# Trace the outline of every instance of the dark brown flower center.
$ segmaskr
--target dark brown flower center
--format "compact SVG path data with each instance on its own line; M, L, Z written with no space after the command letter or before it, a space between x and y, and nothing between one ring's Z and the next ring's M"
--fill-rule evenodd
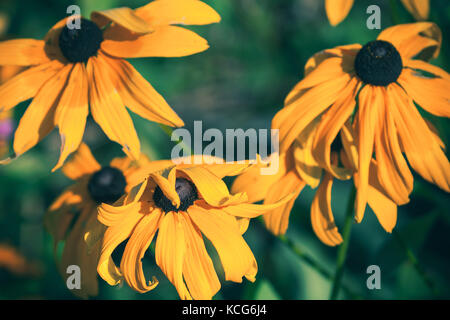
M365 83L377 86L386 86L396 81L401 73L403 66L400 54L392 44L386 41L381 40L377 40L368 43L362 47L356 56L354 65L357 76Z
M59 39L59 46L63 55L71 62L87 62L90 57L97 55L100 45L103 40L102 32L96 24L87 19L81 18L80 28L69 29L67 25L62 29Z
M122 172L118 169L107 166L98 171L92 175L88 183L88 190L93 200L98 203L106 203L111 204L118 200L124 193L126 185L126 180Z
M177 209L168 198L164 194L159 186L155 189L153 197L156 206L160 208L165 212L175 211L176 212L180 211L185 211L198 199L198 195L197 190L194 184L190 181L186 179L182 178L177 178L175 186L176 191L180 199L180 205Z

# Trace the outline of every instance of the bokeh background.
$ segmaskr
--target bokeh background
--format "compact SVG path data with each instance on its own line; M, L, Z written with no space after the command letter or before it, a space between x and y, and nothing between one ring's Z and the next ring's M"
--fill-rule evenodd
M130 61L166 99L186 123L186 128L192 130L194 120L203 120L203 130L210 128L270 128L270 120L280 108L287 93L303 75L303 66L309 57L320 50L344 44L365 43L376 38L379 31L366 29L366 6L377 3L381 9L382 29L397 23L413 22L412 18L399 1L357 1L347 18L337 28L329 25L322 0L206 0L223 17L220 24L191 28L209 41L211 48L205 52L185 58L153 58L135 59ZM385 232L368 208L362 223L353 226L343 283L362 299L419 299L450 298L450 226L449 195L415 175L415 184L410 203L399 208L397 230L409 251L392 235ZM42 216L51 202L71 182L60 172L49 174L58 159L60 140L54 131L36 147L9 165L0 167L0 245L13 247L26 259L24 272L15 272L0 264L0 299L77 299L67 288L57 272L52 253L52 239L42 226ZM261 221L253 220L245 237L260 264L256 283L245 281L241 284L225 282L215 299L328 299L332 283L297 256L283 243L266 231ZM0 0L1 39L43 38L49 28L66 15L66 8L73 3L79 5L87 18L91 11L123 6L134 8L146 4L145 0L20 0ZM325 246L313 235L308 211L315 191L306 187L294 206L287 235L302 251L321 264L330 273L334 273L337 249ZM156 275L161 282L156 289L146 294L136 293L126 286L110 287L101 280L99 299L178 299L175 289L155 265L153 255L147 254L144 259L145 273ZM173 144L160 127L133 115L144 153L155 159L169 158ZM443 31L443 45L440 57L432 62L448 71L450 64L450 44L448 34L450 27L450 4L448 0L431 0L430 20L436 22ZM113 156L122 156L120 146L108 141L97 125L90 118L84 139L90 145L96 158L106 165ZM346 203L350 188L348 183L338 182L333 186L333 208L337 225L342 228ZM367 290L368 265L379 265L381 270L381 290ZM430 118L436 125L444 142L449 143L449 119ZM29 102L25 102L15 108L14 119L19 120ZM219 275L223 281L223 274L217 255L209 244ZM417 270L417 263L425 274L428 284ZM353 298L341 291L340 298Z

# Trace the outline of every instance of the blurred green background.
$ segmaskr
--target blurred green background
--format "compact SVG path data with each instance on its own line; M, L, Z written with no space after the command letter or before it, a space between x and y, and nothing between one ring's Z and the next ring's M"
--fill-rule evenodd
M365 43L376 38L379 31L366 29L366 6L376 3L381 8L382 29L398 23L413 22L412 18L399 1L357 1L347 18L337 28L329 25L322 0L212 0L207 2L220 13L222 20L219 24L190 28L209 40L211 48L205 52L185 58L154 58L134 59L130 61L162 95L186 123L186 128L192 130L194 120L203 120L203 130L210 128L270 128L270 120L281 107L285 96L303 75L303 67L308 57L321 50L350 43ZM415 187L410 203L399 208L397 230L418 260L434 287L430 289L394 236L383 230L369 208L362 223L353 226L343 283L363 299L417 299L450 298L450 226L449 195L415 175ZM52 254L52 239L42 227L42 217L46 209L60 192L71 183L61 172L49 173L58 160L60 143L58 135L54 131L36 147L9 165L0 167L0 242L14 246L32 263L37 264L40 271L37 275L18 276L0 267L0 299L75 299L57 273ZM222 282L222 289L214 298L221 299L328 299L331 283L265 230L260 221L254 220L245 236L258 261L259 269L256 283L245 281L241 284ZM83 15L88 17L91 11L123 6L134 8L146 4L144 0L44 0L0 0L0 13L9 20L3 39L24 38L43 38L49 28L65 16L67 5L76 4L81 7ZM324 246L312 232L308 210L315 192L307 187L301 194L293 209L287 236L329 271L334 272L337 249ZM110 287L100 279L100 299L178 299L175 289L154 264L154 258L149 253L144 259L145 272L161 280L157 289L145 294L136 293L127 287ZM153 159L169 158L173 144L159 126L132 115L145 153ZM448 0L431 0L430 20L441 26L444 37L441 54L433 63L448 71L450 64L450 44L448 34L450 27L450 4ZM89 119L84 139L91 147L96 158L104 165L113 157L122 155L120 146L108 141L97 125ZM333 209L337 224L342 231L345 207L350 188L348 183L336 182L333 189ZM367 290L368 265L378 265L381 269L381 290ZM442 138L448 145L450 132L448 119L431 119L439 130ZM15 119L19 120L29 102L25 102L15 108ZM216 252L210 250L222 281L223 274ZM340 298L351 298L341 291Z

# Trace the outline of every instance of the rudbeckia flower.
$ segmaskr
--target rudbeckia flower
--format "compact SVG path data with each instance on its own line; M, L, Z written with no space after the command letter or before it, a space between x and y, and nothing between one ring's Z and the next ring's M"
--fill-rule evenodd
M143 293L153 289L158 283L157 278L147 282L142 266L141 260L156 236L155 255L156 263L175 287L181 299L210 299L217 293L221 286L212 261L205 247L203 236L209 239L217 251L225 273L225 280L241 283L243 276L253 282L257 273L257 263L253 254L242 235L247 229L249 220L281 205L289 200L289 196L269 206L249 204L245 193L231 194L221 178L239 173L246 168L247 164L229 164L197 165L177 164L149 174L147 179L114 205L103 204L99 209L98 220L108 227L105 233L97 273L112 286L124 281L134 290ZM115 265L111 255L117 246L128 238L119 268Z
M157 0L135 10L121 8L92 13L90 19L74 16L63 19L50 29L44 40L21 39L0 42L0 65L18 65L30 67L0 87L0 111L8 111L22 101L33 98L20 122L14 138L15 158L34 146L57 126L61 139L61 154L55 170L61 167L68 156L79 147L89 111L109 139L122 145L124 152L133 159L138 159L140 154L140 143L131 118L125 107L146 119L171 126L182 126L183 122L162 97L124 58L155 57L181 57L201 52L208 48L207 41L193 32L177 25L201 25L219 22L220 16L210 7L199 0ZM80 28L75 28L76 19L80 19Z
M377 165L377 178L384 191L398 205L407 203L413 187L413 177L404 156L408 159L409 165L426 180L449 192L450 188L450 164L443 150L444 146L432 124L422 117L416 104L437 117L450 117L450 75L438 67L416 58L437 57L441 42L441 33L437 26L431 23L416 23L395 26L382 31L376 40L370 42L363 46L356 44L325 50L315 55L307 62L306 69L313 69L295 86L286 99L284 108L277 113L272 122L272 127L280 129L280 147L283 153L290 147L295 140L312 122L319 121L317 132L311 148L314 159L323 167L330 168L330 146L344 125L349 120L354 131L358 155L356 187L355 214L358 223L362 220L368 197L369 173L374 153Z
M93 156L88 146L82 143L77 151L67 163L62 168L63 173L75 183L67 188L52 204L46 214L44 220L46 228L52 236L54 241L55 257L58 262L58 268L65 282L70 275L65 271L69 265L76 265L80 267L82 275L81 280L81 290L74 289L73 293L80 297L85 298L97 295L98 289L97 274L96 269L100 251L101 237L105 228L97 221L97 206L101 203L113 203L131 189L135 182L129 176L138 169L138 165L129 158L114 158L108 166L101 166ZM61 255L57 252L60 245L63 245ZM142 157L141 162L145 162L146 158Z
M332 26L335 26L344 20L347 16L353 6L354 0L325 0L325 7L327 16L329 21ZM429 13L429 0L401 0L404 6L409 12L416 20L427 20Z
M247 192L250 202L255 202L263 200L266 205L273 203L293 192L297 197L306 185L317 189L310 210L310 217L313 230L319 239L325 244L331 246L339 245L343 240L336 226L332 209L331 193L334 179L347 180L357 177L356 165L358 157L352 128L349 121L344 125L330 147L330 159L329 166L322 167L313 157L312 147L319 122L315 121L309 125L286 152L280 155L280 171L275 175L260 175L259 172L263 166L269 166L272 160L277 154L271 155L267 162L260 162L239 175L234 182L231 191L236 192ZM372 158L368 191L368 202L382 226L387 232L391 232L395 225L397 217L397 206L385 193L378 181L376 161ZM285 234L288 228L289 220L295 198L281 206L262 215L266 226L275 235Z

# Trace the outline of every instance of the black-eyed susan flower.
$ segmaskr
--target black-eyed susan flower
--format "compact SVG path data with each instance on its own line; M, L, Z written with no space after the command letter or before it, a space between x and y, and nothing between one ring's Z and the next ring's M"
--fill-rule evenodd
M102 203L113 203L131 189L135 182L129 176L139 168L137 163L128 158L114 158L108 166L102 166L96 161L87 145L81 143L79 148L69 161L62 168L63 173L75 183L69 187L53 202L45 216L45 226L54 239L54 247L60 273L65 281L69 275L66 270L69 265L79 265L82 274L81 281L81 290L74 289L73 293L80 297L84 298L97 295L98 289L97 274L96 270L100 251L101 238L105 228L97 221L97 206ZM141 162L147 161L143 156Z
M317 189L310 210L310 217L313 230L319 239L325 244L331 246L339 245L343 239L337 228L332 210L331 193L334 179L348 180L357 175L355 168L358 156L352 128L349 122L344 125L331 145L328 165L321 166L313 157L312 147L319 122L315 121L308 126L285 153L280 154L280 171L275 175L259 175L261 167L270 165L271 158L268 162L260 162L239 175L234 182L231 191L236 192L246 192L249 196L249 201L254 202L264 200L264 204L271 204L291 193L298 196L306 185ZM397 215L397 206L385 193L377 180L376 169L376 161L372 159L368 192L368 202L382 226L387 232L391 232L396 223ZM288 230L289 218L295 199L294 198L282 206L264 214L263 218L267 228L276 235L282 235ZM274 153L271 157L278 156Z
M358 223L362 220L368 197L369 173L374 153L377 165L377 177L381 186L388 196L398 205L407 203L413 186L413 177L404 156L408 159L409 165L425 179L437 185L445 191L450 192L450 164L443 150L443 144L432 125L422 117L416 104L435 116L450 117L450 77L448 73L437 67L417 58L437 56L441 43L441 32L435 24L425 22L394 26L381 32L377 39L363 46L356 44L325 50L313 56L307 63L306 69L314 67L295 87L286 99L284 108L277 113L272 122L272 127L280 129L281 150L285 152L310 124L315 121L319 122L312 147L312 155L321 167L330 168L330 146L346 122L350 120L354 131L358 156L356 185L358 189L355 204L355 216Z
M159 283L154 276L152 281L147 281L144 274L141 260L156 236L155 255L156 263L175 287L181 299L211 299L220 289L221 285L204 243L203 236L209 239L217 251L225 273L225 279L240 283L244 277L253 282L257 273L257 263L251 250L242 236L248 225L248 220L280 205L289 200L288 196L277 203L268 206L249 204L245 193L231 195L222 178L242 171L247 165L234 164L194 165L180 164L171 166L159 172L152 172L143 183L135 188L115 205L103 204L99 209L98 220L108 227L105 233L97 273L112 286L124 281L133 289L142 293L151 290ZM111 256L116 247L128 239L119 267L116 266Z
M325 0L325 7L327 16L329 21L331 25L335 26L341 22L346 18L352 7L354 3L354 0ZM429 0L401 0L404 6L411 14L415 19L419 21L428 19L429 11Z
M183 122L169 106L162 96L123 58L156 57L179 57L201 52L208 48L207 41L193 32L177 25L200 25L218 22L221 18L211 7L198 0L157 0L135 10L121 8L91 13L91 20L75 16L63 19L50 29L44 40L22 39L0 42L0 65L18 65L30 67L0 87L0 111L7 111L23 101L34 98L26 110L15 133L13 146L16 157L33 147L54 128L58 127L61 139L61 152L59 160L54 170L62 166L66 158L77 149L82 139L88 113L92 115L109 139L122 145L124 152L133 159L138 159L140 154L140 143L131 118L125 107L146 119L171 126L182 126ZM74 28L76 19L80 19L80 29Z
M40 265L33 261L31 261L24 256L14 247L8 244L4 243L0 243L0 270L4 269L8 271L8 272L17 276L26 277L30 276L35 277L41 275L42 271Z

